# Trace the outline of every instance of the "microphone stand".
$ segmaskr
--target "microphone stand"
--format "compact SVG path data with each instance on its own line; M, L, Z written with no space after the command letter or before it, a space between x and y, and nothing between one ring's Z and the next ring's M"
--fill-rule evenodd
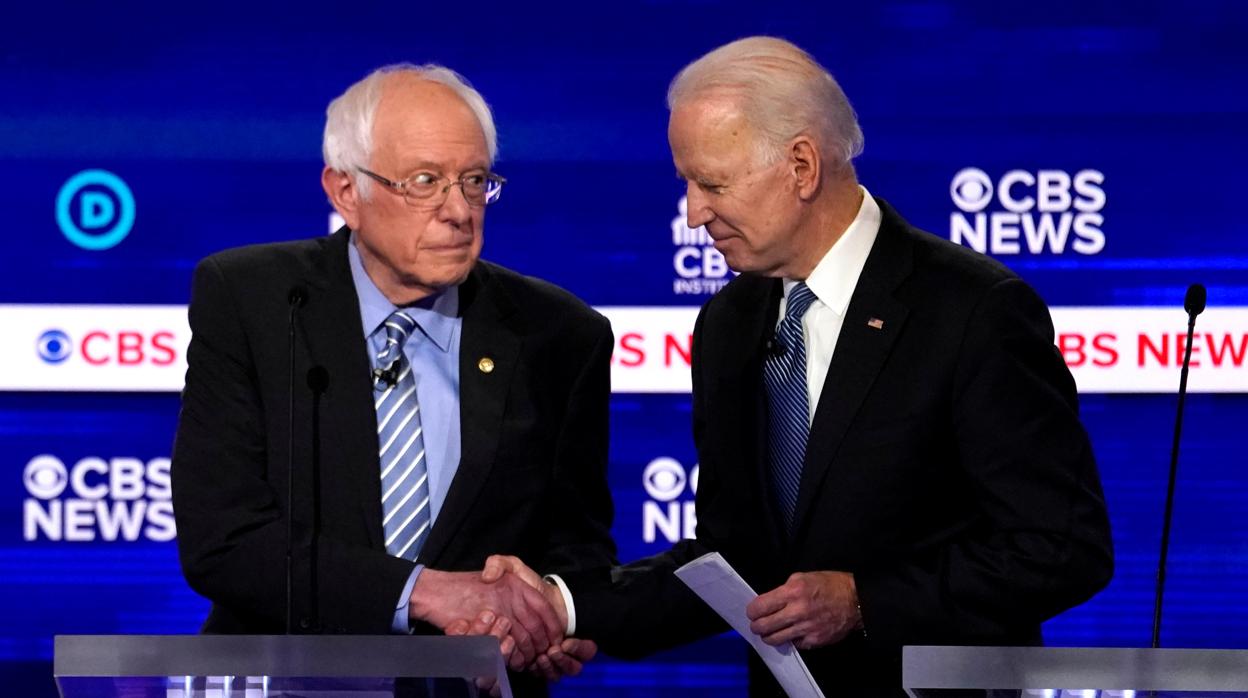
M1170 535L1172 526L1173 504L1176 485L1180 438L1196 317L1206 308L1206 290L1201 284L1193 284L1187 291L1184 307L1189 316L1184 357L1182 366L1176 418L1163 520L1163 526L1159 562L1156 581L1156 591L1152 635L1152 648L1160 648L1160 641L1165 577Z
M298 309L306 302L306 293L304 289L296 286L288 292L289 315L288 320L288 426L286 516L285 585L285 635L293 634L293 558L294 538L293 515L294 493L294 430L296 327Z
M320 412L321 400L329 384L329 376L327 370L322 366L317 365L308 370L306 377L307 385L312 394L312 440L311 463L312 503L311 528L309 559L310 578L308 588L309 624L305 631L319 634L321 630L319 611L318 577L319 569L318 559L321 512L320 484L321 478L321 453Z

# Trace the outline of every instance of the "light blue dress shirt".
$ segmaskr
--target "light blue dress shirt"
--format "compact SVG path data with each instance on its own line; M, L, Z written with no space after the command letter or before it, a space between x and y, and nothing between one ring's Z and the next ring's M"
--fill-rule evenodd
M459 391L459 356L463 322L458 316L458 287L452 287L440 294L404 308L420 328L404 344L404 354L412 368L420 411L430 494L431 523L436 521L459 463L461 452L461 433ZM385 339L384 320L397 309L378 289L364 269L353 235L348 248L350 269L359 302L363 336L367 344L371 367L376 368L376 355L383 349ZM392 627L395 632L406 633L409 628L407 609L411 591L424 565L419 564L409 578L397 605ZM378 477L378 498L380 494L380 471Z

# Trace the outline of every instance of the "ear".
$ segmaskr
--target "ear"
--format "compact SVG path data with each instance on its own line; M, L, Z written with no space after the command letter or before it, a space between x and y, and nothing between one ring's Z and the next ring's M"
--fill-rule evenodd
M353 177L346 173L326 166L322 173L322 185L332 205L351 230L357 230L359 223L360 194Z
M795 179L796 192L802 201L808 201L814 197L818 191L822 177L822 161L817 145L809 136L800 135L791 143L788 154L790 167Z

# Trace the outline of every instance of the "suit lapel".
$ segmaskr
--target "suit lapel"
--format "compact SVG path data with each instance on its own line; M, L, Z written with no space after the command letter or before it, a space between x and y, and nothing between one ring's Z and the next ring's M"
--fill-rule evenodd
M347 254L349 232L344 228L326 241L322 256L304 280L310 292L307 303L301 312L302 326L311 364L326 367L331 382L322 399L322 422L325 426L323 467L349 469L342 474L356 491L352 499L358 503L361 520L371 546L383 549L379 462L375 411L369 375L369 361L360 317L359 304L351 276ZM296 385L300 388L305 376L296 375Z
M894 290L910 272L913 264L913 251L905 231L906 223L881 200L883 217L880 229L848 307L815 414L808 443L795 515L794 540L800 537L812 506L848 429L869 392L906 320L908 308L894 297Z
M463 321L459 361L461 437L461 458L440 512L420 555L420 562L434 566L471 510L493 466L503 426L503 418L510 386L516 374L522 339L519 331L507 321L515 309L492 281L488 263L479 262L460 289L461 314Z
M768 466L767 402L762 367L773 337L782 287L781 280L750 276L748 290L733 299L732 316L741 318L739 341L724 343L726 350L723 367L718 376L722 388L720 395L730 395L726 402L743 412L740 424L748 426L732 436L745 442L735 449L737 457L745 460L743 472L747 473L764 525L767 544L776 551L787 545L787 536L783 533L771 493Z

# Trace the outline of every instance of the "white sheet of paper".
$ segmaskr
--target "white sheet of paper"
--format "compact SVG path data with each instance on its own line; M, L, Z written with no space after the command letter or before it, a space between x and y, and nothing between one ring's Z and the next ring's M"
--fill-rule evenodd
M778 647L769 645L750 630L750 622L746 614L746 607L757 595L744 579L717 553L708 553L678 568L674 573L732 627L753 647L790 698L824 698L822 693L795 647L790 642Z

